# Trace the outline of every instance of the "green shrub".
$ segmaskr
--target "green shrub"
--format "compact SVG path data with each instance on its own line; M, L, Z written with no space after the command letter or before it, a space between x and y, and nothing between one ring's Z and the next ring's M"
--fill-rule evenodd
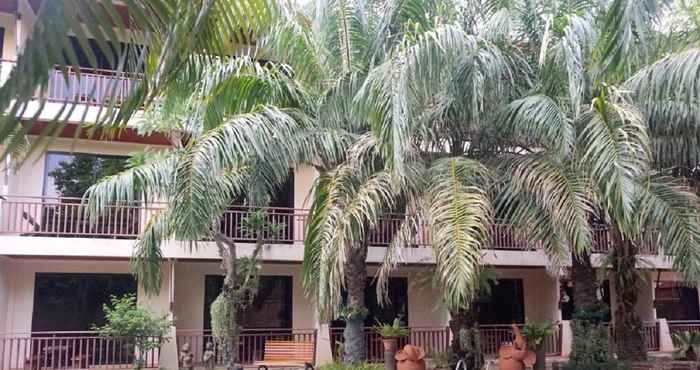
M384 364L379 364L363 363L355 365L347 364L337 362L334 363L323 365L318 368L320 370L384 370Z
M681 360L695 361L697 360L700 346L700 333L696 332L685 331L676 333L673 336L674 345L679 349L674 353L674 358Z
M572 350L569 358L569 362L564 368L568 370L597 370L620 369L621 365L611 359L612 357L609 352L609 329L600 322L576 319L570 322L573 336L572 345Z
M131 293L120 298L112 296L110 305L102 305L106 320L106 324L101 327L93 326L93 329L99 332L101 336L110 337L122 337L133 338L138 356L134 361L134 369L141 369L145 363L145 357L150 350L160 347L164 342L168 340L167 335L172 324L167 315L165 314L157 316L148 310L137 306L135 296Z
M542 322L540 323L528 323L524 325L523 330L523 334L525 338L528 345L532 345L536 348L540 348L543 344L546 339L554 334L554 324L550 322Z

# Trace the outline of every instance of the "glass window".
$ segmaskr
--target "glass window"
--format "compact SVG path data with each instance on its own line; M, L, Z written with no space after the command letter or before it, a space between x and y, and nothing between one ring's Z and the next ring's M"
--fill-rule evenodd
M76 153L48 152L46 155L44 185L43 194L47 197L82 197L87 189L102 178L123 171L126 167L127 157Z
M697 288L682 286L676 282L672 281L659 281L655 294L655 303L658 317L670 320L696 320L700 319L700 312Z
M368 278L366 282L365 294L365 304L368 310L368 314L365 320L365 327L374 327L378 322L385 323L392 323L395 318L399 318L403 326L408 326L409 319L408 316L408 284L406 278L397 277L393 277L389 279L388 291L389 303L383 306L377 301L376 284L373 278ZM346 323L342 320L333 320L330 324L331 327L344 327ZM347 293L343 290L343 300L346 300Z
M241 315L240 325L245 329L278 328L292 328L292 276L261 276L258 291L253 303ZM204 329L211 329L211 305L221 291L223 284L223 275L206 275L205 280Z
M496 282L491 282L491 294L481 297L474 305L478 318L479 324L501 324L524 323L524 305L523 284L522 279L500 279Z
M91 274L69 273L37 273L35 281L32 331L75 331L90 330L93 325L104 325L103 304L109 303L112 296L120 297L129 294L136 294L137 290L136 280L129 274Z

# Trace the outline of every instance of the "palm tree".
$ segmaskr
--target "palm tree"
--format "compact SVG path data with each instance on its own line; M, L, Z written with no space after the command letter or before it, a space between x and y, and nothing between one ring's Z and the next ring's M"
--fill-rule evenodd
M234 368L237 361L239 324L237 314L254 296L257 285L258 258L264 242L263 237L278 230L279 226L267 222L264 213L256 212L247 217L242 226L257 239L252 256L240 256L236 242L219 229L219 221L228 207L241 197L254 207L264 206L289 175L289 164L298 161L313 161L327 142L333 149L332 135L324 135L324 143L313 139L322 130L314 128L304 113L306 104L305 95L288 75L287 71L273 64L262 65L246 58L216 60L202 60L201 64L183 74L157 105L145 112L145 119L137 124L143 132L160 132L171 139L172 147L156 153L145 153L127 170L105 178L89 188L85 196L90 214L95 217L111 206L137 201L163 201L166 207L151 218L136 243L133 261L133 270L148 293L157 293L160 289L162 242L169 240L180 240L189 248L196 248L204 240L214 241L218 248L225 277L222 293L212 306L212 327L226 354L228 368Z
M639 319L635 317L636 288L624 272L635 267L638 244L654 235L686 279L695 280L699 265L696 197L679 183L654 171L651 132L657 119L649 113L682 118L685 125L693 115L673 104L682 99L692 103L697 95L696 75L698 62L692 49L650 68L669 70L686 95L676 95L665 81L659 84L658 72L639 70L653 60L642 39L659 33L650 26L663 10L650 2L628 2L619 0L601 8L574 7L581 13L542 17L535 12L533 20L542 20L544 33L523 17L554 3L524 2L522 22L512 16L508 8L485 8L487 14L436 1L432 12L424 10L415 14L431 14L429 22L413 17L399 47L389 50L387 59L373 67L352 100L361 117L368 117L371 129L364 140L351 148L348 162L321 180L313 214L322 216L310 231L307 242L324 241L309 258L328 279L339 278L348 254L337 250L352 248L377 222L377 216L389 209L404 208L407 216L388 251L378 278L384 282L397 261L398 247L409 245L419 229L428 229L449 307L466 307L473 294L480 260L479 249L488 242L488 229L494 217L517 227L530 241L541 243L554 266L566 261L570 252L585 256L592 246L590 215L594 214L610 223L615 246L617 291L621 298L616 315L621 360L644 358ZM652 90L653 112L639 99ZM339 296L341 282L326 288L331 295ZM417 3L411 9L423 9Z
M694 151L683 152L671 146L694 143L698 120L688 113L697 95L697 83L691 75L698 71L697 50L682 50L698 40L690 25L681 30L659 31L661 20L668 8L654 2L618 0L604 7L586 2L540 2L535 7L505 8L499 11L504 16L513 12L534 60L537 81L534 89L525 97L509 104L504 113L501 127L505 130L502 139L512 138L519 144L534 138L540 148L537 154L520 156L508 167L519 170L519 177L508 186L508 209L513 214L532 212L531 204L522 203L515 193L527 193L536 207L542 207L559 226L573 253L573 271L577 283L575 301L579 310L591 310L595 301L590 255L591 231L586 218L592 214L610 224L613 246L610 257L618 300L615 315L618 357L624 360L643 359L645 351L641 333L641 322L633 310L637 301L636 268L639 245L645 241L656 240L673 259L675 267L689 280L695 280L699 261L694 249L697 242L697 198L679 183L652 170L655 165L696 165L697 161ZM557 205L564 204L578 210L575 219L557 219ZM654 63L660 57L673 52L678 53ZM680 92L671 91L669 86L681 86ZM541 188L539 192L527 191L533 187ZM673 72L664 76L661 71Z
M400 234L407 236L415 231L425 214L416 212L420 206L417 195L432 194L431 203L435 225L446 225L433 238L438 254L441 281L447 285L447 301L455 307L465 307L476 288L473 279L479 271L479 246L484 245L492 211L484 190L490 179L485 167L476 161L458 156L465 148L459 147L471 128L445 125L431 138L426 137L426 154L435 150L435 156L425 163L408 163L401 173L412 175L398 178L388 171L398 149L385 144L396 134L382 127L391 110L418 112L426 108L426 114L432 118L442 114L468 119L479 125L488 111L484 104L505 101L512 95L511 83L506 82L516 68L526 67L524 63L501 52L495 43L470 33L461 23L463 12L448 2L430 1L402 1L370 2L336 0L319 2L308 13L291 11L285 21L274 28L266 47L291 66L308 91L318 91L320 98L315 119L322 125L353 134L354 138L338 161L327 167L318 167L320 176L314 188L314 200L305 242L304 275L305 286L317 299L321 316L328 319L342 315L346 319L344 352L344 361L352 363L363 361L365 347L362 332L366 310L364 299L367 248L370 233L379 223L382 216L393 211L407 211L407 216ZM404 105L392 108L394 98L402 98L401 84L413 72L429 73L431 77L460 79L470 85L459 93L480 87L491 89L489 97L480 97L470 106L462 101L446 106L424 101L417 105ZM431 37L439 37L452 49L450 63L446 67L431 65L432 69L406 68L416 62L423 47L433 47L432 52L439 52ZM387 251L387 266L393 266L399 247L408 245L397 240ZM455 229L450 229L450 204L469 207L459 213ZM381 302L385 297L388 268L384 271L378 293ZM479 63L479 76L471 76L466 66ZM441 147L450 146L455 158L441 154ZM456 174L463 182L456 189L450 185ZM406 142L415 145L424 138L410 138ZM461 52L470 54L471 58L461 58ZM344 304L343 291L348 293Z

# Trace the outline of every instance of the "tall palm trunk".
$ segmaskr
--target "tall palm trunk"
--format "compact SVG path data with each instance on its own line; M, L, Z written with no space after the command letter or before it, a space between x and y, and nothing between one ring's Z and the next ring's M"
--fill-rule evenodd
M614 338L618 358L623 361L642 361L646 359L646 350L642 330L642 323L635 310L638 299L637 285L638 275L636 268L637 256L637 248L632 241L623 238L618 228L613 228L614 249L612 253L612 270L615 282L614 287L616 294L616 300L614 318L615 331Z
M478 322L477 317L473 309L450 310L451 317L449 324L450 330L452 334L452 339L451 348L455 358L451 359L451 367L456 366L457 359L463 359L467 369L480 369L482 364L482 360L480 345L480 341L478 337L479 333L477 329Z
M351 249L347 257L345 269L345 277L347 292L347 308L351 314L346 319L346 325L343 333L344 339L344 349L343 362L351 364L358 364L362 362L366 359L364 333L364 320L366 315L365 296L365 292L367 272L366 267L367 244L363 242L363 245Z
M575 311L584 311L591 312L597 309L598 303L596 292L596 284L595 271L592 265L590 253L584 252L577 255L572 253L572 281L574 281L573 300Z

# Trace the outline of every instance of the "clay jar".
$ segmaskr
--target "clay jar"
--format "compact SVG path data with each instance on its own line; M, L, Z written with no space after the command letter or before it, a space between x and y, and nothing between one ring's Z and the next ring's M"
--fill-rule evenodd
M425 351L420 347L410 345L406 345L404 348L396 353L395 358L397 361L397 370L425 370L426 366L424 358L425 356Z

